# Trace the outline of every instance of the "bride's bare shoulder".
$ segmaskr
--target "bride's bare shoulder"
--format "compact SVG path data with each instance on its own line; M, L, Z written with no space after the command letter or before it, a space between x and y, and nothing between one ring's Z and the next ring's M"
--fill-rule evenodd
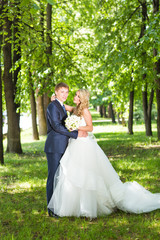
M89 113L91 112L87 109L89 108L84 108L83 111L83 113Z
M91 116L91 114L88 108L84 108L83 110L83 114L84 118L86 116Z

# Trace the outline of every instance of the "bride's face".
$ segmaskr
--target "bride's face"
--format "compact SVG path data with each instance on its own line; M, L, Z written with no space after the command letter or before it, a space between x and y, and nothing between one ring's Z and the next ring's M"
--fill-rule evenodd
M74 97L74 102L77 106L78 105L80 104L80 100L79 93L80 95L79 91L77 91Z

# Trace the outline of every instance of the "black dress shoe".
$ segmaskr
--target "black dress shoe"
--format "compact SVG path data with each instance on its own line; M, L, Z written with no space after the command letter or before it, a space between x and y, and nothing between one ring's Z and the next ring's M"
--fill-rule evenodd
M58 215L54 214L51 210L48 211L49 217L59 218L58 217Z

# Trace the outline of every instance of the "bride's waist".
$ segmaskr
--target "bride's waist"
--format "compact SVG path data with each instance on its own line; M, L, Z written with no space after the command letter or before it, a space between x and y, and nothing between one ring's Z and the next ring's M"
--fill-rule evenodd
M85 137L77 137L77 139L70 138L69 140L70 142L79 141L88 141L89 140L89 136Z
M86 137L77 137L78 140L83 139L81 140L87 139L90 137L88 136Z
M90 137L88 136L86 137L79 137L76 139L85 139Z

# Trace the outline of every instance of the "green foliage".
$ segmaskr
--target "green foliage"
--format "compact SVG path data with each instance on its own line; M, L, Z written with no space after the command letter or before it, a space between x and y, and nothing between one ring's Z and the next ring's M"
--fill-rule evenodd
M56 83L63 81L70 85L71 92L67 103L72 104L73 95L78 88L88 88L91 93L91 101L94 105L107 104L112 101L114 108L117 112L128 112L129 92L135 90L135 100L140 102L142 93L147 83L148 93L152 88L156 88L155 82L156 74L154 70L154 64L159 60L160 44L159 38L160 34L159 22L160 18L160 13L153 14L152 0L147 1L147 19L142 23L142 2L137 0L129 1L115 1L83 0L70 1L48 0L38 1L24 0L20 1L19 9L14 6L15 0L11 0L4 8L3 13L0 17L2 22L5 21L4 17L7 16L13 21L15 16L19 15L19 20L18 24L19 34L18 42L13 47L15 50L20 44L21 50L21 61L17 62L12 71L21 65L21 69L17 85L16 101L21 103L21 111L27 111L30 107L29 99L30 93L30 79L34 90L38 88L41 95L46 91L50 97L52 95ZM46 8L48 3L52 6L52 22L51 31L48 31L46 24L47 17ZM52 45L52 55L47 53L48 42L47 41L47 33L51 37ZM143 36L141 36L141 27L143 23L146 28ZM153 48L156 48L158 53L156 57L153 56ZM147 74L144 81L143 74ZM20 15L16 14L20 11ZM31 77L28 76L31 72Z
M142 21L142 10L141 1L109 1L103 1L95 18L95 33L96 39L95 52L97 53L97 57L99 61L98 67L93 70L97 72L94 75L94 86L98 81L98 88L100 88L102 92L107 88L111 91L115 107L121 111L123 111L128 102L129 92L134 89L136 99L140 99L142 91L147 82L149 92L151 88L155 88L154 78L155 80L155 73L153 69L153 65L156 60L157 62L159 57L153 57L153 47L159 50L159 14L153 15L152 3L150 0L147 4L148 10L147 12L148 16L146 23L146 30L144 36L140 37ZM145 82L142 78L143 74L146 74ZM132 77L132 83L130 82Z

